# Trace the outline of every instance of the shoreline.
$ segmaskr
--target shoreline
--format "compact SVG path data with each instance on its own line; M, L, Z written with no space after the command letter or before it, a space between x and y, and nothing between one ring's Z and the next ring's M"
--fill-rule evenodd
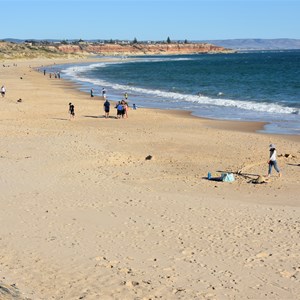
M192 118L200 119L202 122L207 123L207 126L220 130L237 131L242 132L246 132L267 135L284 138L297 142L300 141L300 135L288 134L276 133L264 132L264 127L271 123L264 121L258 121L236 120L231 120L208 118L201 116L193 115L192 111L183 110L179 109L168 109L158 108L144 107L138 109L155 110L172 114L185 115ZM79 94L88 96L90 94L88 92L82 91L79 89L83 85L72 80L62 78L58 80L64 83L62 84L70 87L70 88L75 90ZM96 61L94 57L83 58L79 59L81 63L91 63L117 61L123 59L112 57L99 57ZM46 67L58 65L69 65L76 64L78 60L73 60L63 63L67 59L62 59L62 62L46 65ZM94 101L103 101L100 96L96 96L92 99L88 98L89 100ZM40 73L37 69L38 69L44 66L35 66L35 72ZM118 102L115 100L109 100L115 103Z
M243 120L242 119L238 120L234 118L232 119L228 118L224 115L216 116L206 116L207 112L203 111L202 114L200 108L194 107L194 111L189 111L192 115L201 118L215 120L217 121L242 122L242 123L247 122L251 123L252 122L261 123L268 126L261 128L259 128L260 132L262 133L278 135L284 135L299 136L297 131L298 125L297 123L293 124L297 120L292 119L283 124L278 126L278 116L276 116L271 120L266 116L260 120L250 117L250 115ZM152 109L171 110L181 110L186 111L185 108L180 107L176 108L176 105L173 107L168 108L162 107L158 102L153 104L149 103L152 101L146 99L151 99L150 95L146 96L142 94L138 97L135 94L132 101L137 101L139 100L134 100L135 98L145 100L145 104L144 101L140 101L141 103L136 102L139 107ZM71 75L71 78L66 78L66 80L71 81L79 83L79 85L85 92L89 93L89 85L95 89L99 86L92 82L88 83L77 81ZM117 92L112 88L112 96L113 101L118 98ZM293 122L289 124L291 124L297 127L295 127L288 129L288 127L284 128L290 123L287 122ZM111 61L111 58L107 58L109 59L100 60L96 62L104 62ZM113 58L114 61L118 60L117 58ZM123 61L120 57L118 61ZM119 91L121 95L123 91ZM218 111L215 113L218 114ZM121 96L119 100L121 100ZM169 96L172 97L172 95Z
M0 160L2 168L0 176L0 262L2 273L1 287L13 287L10 293L18 292L18 296L29 299L152 299L156 298L167 299L259 299L263 294L265 299L297 299L300 292L299 277L299 223L300 203L299 199L300 143L299 137L282 136L253 132L263 124L210 120L192 116L189 112L139 108L135 111L130 109L128 119L116 120L114 108L109 119L103 118L103 103L78 90L62 79L49 78L32 68L57 60L11 61L11 67L0 67L0 80L7 86L7 94L0 98ZM253 184L252 180L267 173L270 143L276 144L278 151L278 163L283 175L280 179L274 170L270 179L264 184ZM207 180L208 171L216 178L223 172L233 172L236 180L231 183ZM69 120L68 102L75 104L75 120Z
M138 109L156 110L169 113L182 115L186 115L192 118L209 121L209 125L213 128L219 129L234 130L245 132L253 132L260 133L256 131L263 130L263 128L269 122L257 121L229 120L208 118L201 116L192 115L192 111L183 110L179 109L168 109L158 108L144 107ZM61 78L60 80L67 86L73 87L77 92L83 95L89 95L89 93L84 91L80 91L79 89L83 85L72 80ZM93 61L93 59L85 61L85 60L81 63L91 62L89 63L94 63L106 61L111 61L111 58L107 58L103 57L98 60ZM103 101L100 96L95 96L92 100ZM75 62L69 62L64 65L72 64ZM285 134L278 134L274 133L274 135L281 135L285 136ZM116 103L116 100L109 100ZM114 61L119 59L113 58ZM37 70L41 67L36 67ZM59 63L60 66L64 64ZM47 66L52 66L51 64ZM289 135L293 137L294 135ZM38 70L35 71L39 72ZM264 132L261 133L264 134Z

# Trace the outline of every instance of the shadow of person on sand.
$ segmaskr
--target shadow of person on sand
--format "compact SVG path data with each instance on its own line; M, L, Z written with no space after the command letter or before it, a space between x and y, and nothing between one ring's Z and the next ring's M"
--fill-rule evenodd
M106 117L102 115L100 116L96 116L86 115L83 117L88 118L93 118L102 119L106 119ZM108 119L117 119L117 117L113 116L109 116Z
M53 120L59 120L63 121L67 121L70 119L64 118L50 118Z
M222 182L222 177L213 177L209 178L206 176L205 176L201 178L207 180L211 181L215 181Z

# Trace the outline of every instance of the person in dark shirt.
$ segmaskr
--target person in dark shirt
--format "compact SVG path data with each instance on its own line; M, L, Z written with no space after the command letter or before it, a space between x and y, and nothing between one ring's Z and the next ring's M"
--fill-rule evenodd
M70 119L74 119L75 117L75 110L74 106L70 101L69 105L69 109Z
M106 102L105 100L103 107L104 105L105 118L109 118L110 107L110 103L106 98Z

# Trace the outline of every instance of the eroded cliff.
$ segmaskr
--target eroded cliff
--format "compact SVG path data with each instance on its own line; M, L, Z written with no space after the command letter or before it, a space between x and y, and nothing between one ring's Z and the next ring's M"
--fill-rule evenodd
M199 43L183 44L174 43L172 44L107 44L95 44L73 45L62 45L58 46L59 50L65 53L86 53L106 55L153 55L164 54L168 55L177 54L185 54L208 53L228 53L232 52L232 50L210 44Z
M89 43L87 42L75 44L55 43L50 44L36 43L23 43L19 44L8 42L0 42L0 58L4 59L21 58L31 58L44 57L51 58L77 56L98 55L106 55L115 56L120 55L124 56L135 55L172 55L206 53L232 53L233 50L206 43L191 43L187 44L173 43L168 44L166 43L134 43L130 44L114 43Z

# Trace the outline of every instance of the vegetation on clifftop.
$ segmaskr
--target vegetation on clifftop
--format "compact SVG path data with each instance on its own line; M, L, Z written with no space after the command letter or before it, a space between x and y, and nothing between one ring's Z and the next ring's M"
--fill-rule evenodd
M8 42L0 42L0 59L19 59L24 58L28 59L35 58L57 58L68 57L69 55L59 50L56 46L44 44L21 43L21 44L14 43Z
M173 42L169 39L165 42L138 42L135 38L132 42L126 41L112 41L114 40L99 42L86 42L81 40L69 42L65 40L57 42L27 40L21 43L17 43L4 41L0 42L0 59L17 59L24 58L28 59L35 58L71 58L95 55L144 55L173 54L215 53L228 53L232 50L206 43L189 43L185 40L184 42Z

